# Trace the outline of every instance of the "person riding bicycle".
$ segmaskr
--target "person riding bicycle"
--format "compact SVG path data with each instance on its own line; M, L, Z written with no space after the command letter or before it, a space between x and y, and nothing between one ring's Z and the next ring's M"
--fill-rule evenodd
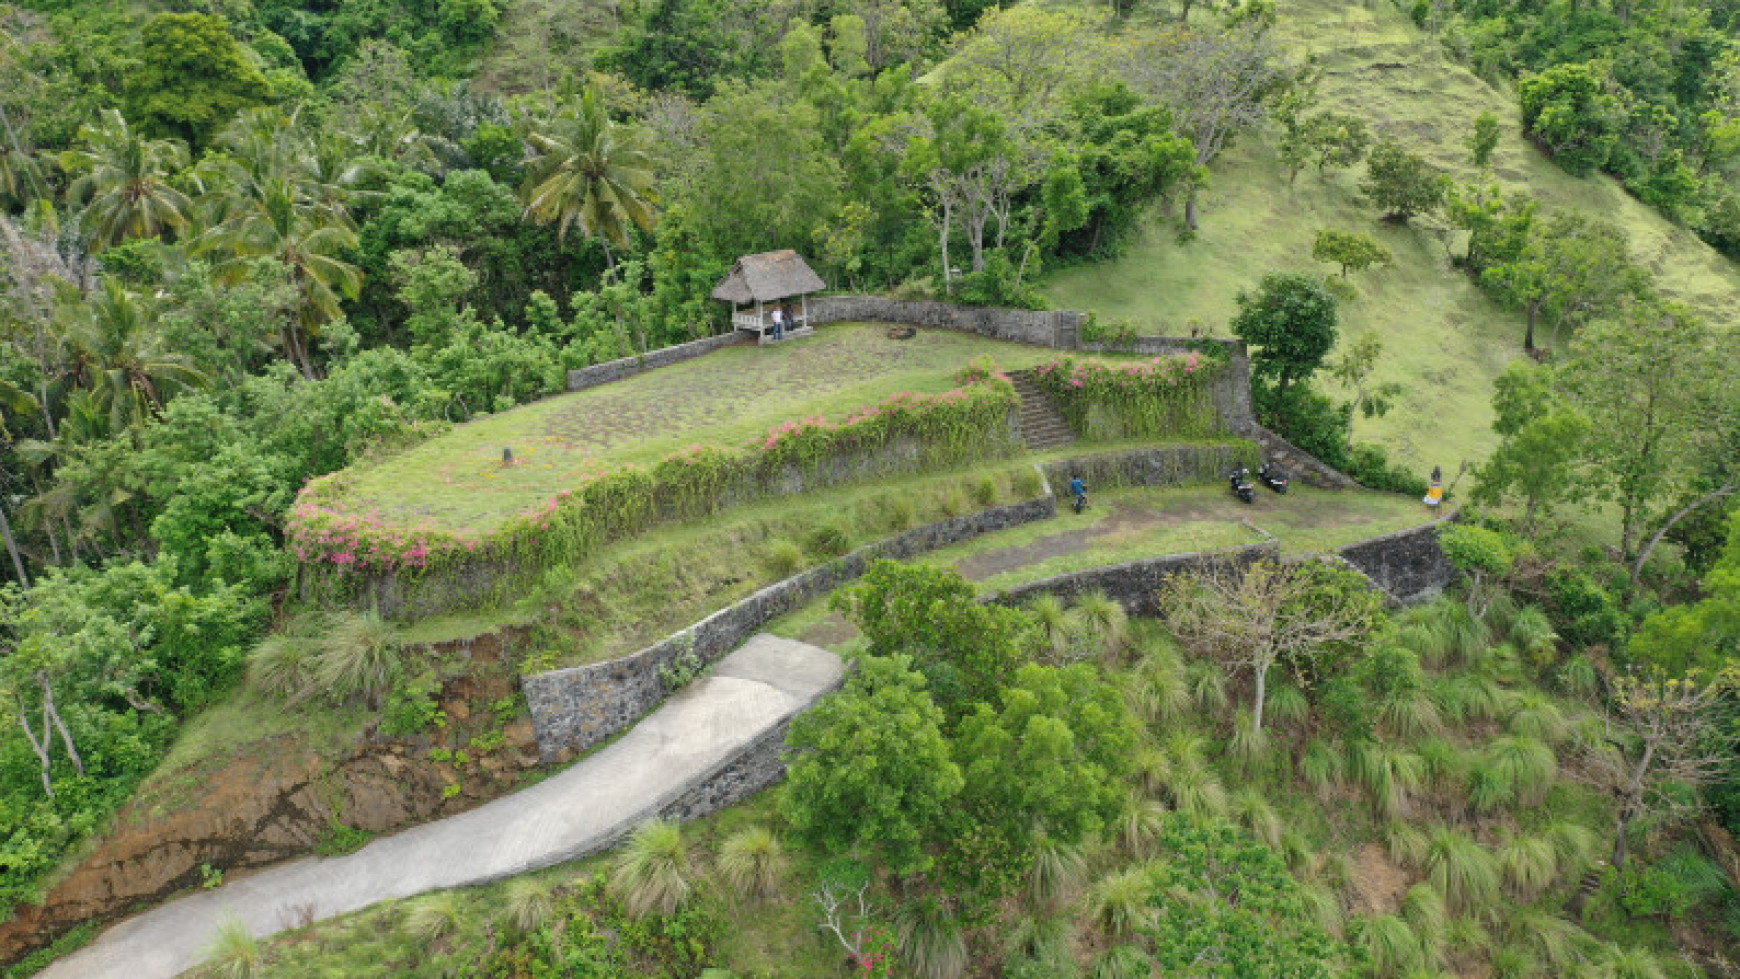
M1085 504L1087 495L1085 481L1078 475L1073 475L1070 481L1070 492L1073 498L1080 503Z

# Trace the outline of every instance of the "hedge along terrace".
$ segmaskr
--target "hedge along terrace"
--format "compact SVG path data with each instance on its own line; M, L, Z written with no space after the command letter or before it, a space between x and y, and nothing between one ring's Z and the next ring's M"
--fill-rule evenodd
M302 566L304 597L329 602L372 600L384 612L425 614L497 598L551 566L574 561L601 544L631 536L655 524L701 517L756 496L797 492L886 474L948 467L1011 454L1021 449L1010 423L1019 398L1007 376L986 360L957 372L958 388L935 394L898 393L832 422L819 414L778 424L744 447L692 445L644 467L631 464L586 473L570 487L488 531L447 529L425 522L411 526L356 507L347 496L349 471L310 481L292 511L286 534Z
M1096 440L1137 439L1173 440L1199 438L1224 433L1226 427L1213 399L1212 382L1230 366L1224 348L1211 344L1205 351L1165 355L1133 361L1113 361L1102 358L1064 355L1039 365L1033 370L1038 383L1053 399L1072 427L1085 438Z

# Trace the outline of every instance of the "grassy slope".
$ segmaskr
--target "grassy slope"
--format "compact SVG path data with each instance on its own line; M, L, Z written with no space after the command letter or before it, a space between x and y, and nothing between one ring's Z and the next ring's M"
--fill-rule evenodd
M1521 349L1522 318L1493 304L1447 262L1444 245L1428 220L1406 229L1381 225L1359 198L1357 182L1364 169L1321 176L1307 169L1289 189L1268 137L1244 139L1214 165L1197 240L1180 246L1171 227L1156 220L1120 261L1061 271L1045 287L1055 304L1133 320L1148 332L1186 332L1192 321L1225 336L1238 289L1252 285L1266 270L1327 270L1310 258L1311 241L1319 228L1363 231L1380 238L1395 255L1396 266L1354 277L1363 297L1343 307L1343 336L1378 330L1387 346L1378 379L1402 382L1409 392L1386 418L1356 421L1357 437L1382 443L1403 462L1419 468L1440 464L1451 471L1462 458L1478 459L1491 449L1490 379ZM1550 208L1572 209L1618 223L1631 234L1635 257L1656 273L1661 291L1699 307L1716 322L1732 322L1740 312L1740 269L1633 198L1608 178L1577 179L1566 175L1522 138L1514 95L1495 89L1446 57L1391 4L1376 0L1366 7L1323 0L1279 0L1279 37L1296 56L1316 55L1322 67L1324 105L1358 114L1460 179L1472 176L1463 141L1478 113L1491 110L1506 122L1506 134L1495 155L1496 173L1507 190L1524 188Z
M546 501L590 472L625 463L648 463L690 444L744 445L778 423L821 414L836 420L851 410L903 391L938 392L955 387L954 372L978 356L991 355L1007 368L1030 366L1049 355L1049 351L947 331L925 331L907 342L888 339L880 326L858 324L825 327L813 338L770 347L733 346L701 358L581 392L555 397L466 423L446 435L358 471L350 499L354 506L392 520L429 521L464 530L485 531L513 514ZM519 464L508 470L499 466L503 446L512 448Z

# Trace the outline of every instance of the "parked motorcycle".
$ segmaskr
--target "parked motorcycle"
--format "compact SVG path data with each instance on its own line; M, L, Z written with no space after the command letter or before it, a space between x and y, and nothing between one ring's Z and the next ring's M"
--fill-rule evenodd
M1081 492L1074 496L1072 507L1075 513L1080 514L1090 506L1086 492Z
M1260 466L1258 473L1258 479L1271 490L1279 494L1285 494L1288 490L1289 478L1277 468L1271 466L1266 462Z
M1247 504L1253 504L1255 499L1254 486L1248 468L1241 467L1232 471L1229 477L1229 484L1234 494L1242 501Z

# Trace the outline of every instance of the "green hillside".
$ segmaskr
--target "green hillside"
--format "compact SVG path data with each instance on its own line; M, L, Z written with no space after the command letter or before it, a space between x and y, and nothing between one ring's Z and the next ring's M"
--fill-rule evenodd
M1356 437L1384 444L1399 460L1419 468L1441 465L1451 472L1461 459L1480 460L1497 442L1491 430L1490 381L1521 350L1522 318L1491 301L1450 264L1447 247L1461 248L1460 237L1433 219L1418 219L1408 228L1380 223L1357 189L1364 167L1319 174L1308 166L1289 188L1270 135L1243 139L1215 163L1203 201L1200 232L1187 244L1175 240L1176 222L1154 218L1120 260L1065 270L1048 279L1044 292L1059 307L1087 309L1137 323L1144 332L1181 333L1195 325L1225 336L1237 293L1271 270L1328 271L1310 258L1312 239L1322 227L1372 234L1391 250L1396 265L1354 276L1362 297L1342 308L1342 338L1376 330L1386 344L1377 379L1401 382L1408 392L1386 417L1355 420ZM1506 123L1494 160L1496 175L1507 191L1520 188L1539 197L1545 209L1569 209L1618 223L1629 233L1636 259L1655 274L1660 292L1693 305L1718 324L1740 318L1740 267L1629 195L1611 177L1570 177L1522 136L1515 95L1495 88L1455 62L1391 4L1350 5L1318 0L1280 0L1277 34L1297 58L1315 57L1324 72L1320 89L1326 106L1365 117L1377 132L1397 139L1461 181L1476 174L1464 144L1477 114L1492 111Z

